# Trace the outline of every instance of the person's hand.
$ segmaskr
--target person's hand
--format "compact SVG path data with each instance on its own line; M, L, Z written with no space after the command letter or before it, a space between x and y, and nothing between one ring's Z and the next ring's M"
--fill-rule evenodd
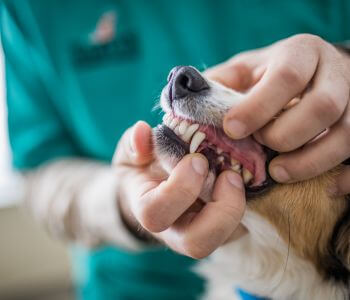
M140 226L155 238L161 241L174 250L182 254L195 258L201 258L207 256L228 239L233 236L235 231L239 224L245 208L245 201L244 188L241 177L236 173L229 171L224 172L218 177L214 189L212 202L204 204L197 199L208 172L208 163L205 157L199 154L191 154L184 157L173 170L169 177L159 167L152 154L151 128L145 123L140 121L126 131L118 145L113 161L117 174L117 179L119 183L119 203L122 215L128 224L137 230Z
M312 178L332 168L350 157L350 110L349 101L350 79L350 59L348 54L344 53L319 37L307 34L301 34L281 41L265 48L239 54L228 61L207 71L208 76L221 82L231 88L247 92L242 102L230 110L224 120L224 129L227 134L236 140L253 133L256 139L261 143L273 149L283 153L273 160L269 167L270 174L277 181L287 183ZM350 169L346 168L339 178L336 189L337 193L344 194L350 192ZM299 103L284 110L287 104Z

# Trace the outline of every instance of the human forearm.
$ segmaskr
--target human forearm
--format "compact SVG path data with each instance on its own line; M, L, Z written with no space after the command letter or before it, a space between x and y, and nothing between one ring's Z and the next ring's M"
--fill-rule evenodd
M143 245L126 229L120 216L117 203L117 181L116 174L108 165L92 161L77 159L64 159L51 162L33 171L25 173L27 188L25 203L39 222L43 224L52 234L61 238L78 241L90 246L94 246L104 243L111 243L129 249L137 249Z

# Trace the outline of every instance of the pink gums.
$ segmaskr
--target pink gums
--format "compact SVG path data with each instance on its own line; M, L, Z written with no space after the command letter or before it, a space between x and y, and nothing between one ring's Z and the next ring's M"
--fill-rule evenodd
M257 186L261 184L265 181L266 177L265 164L266 160L266 156L261 145L259 144L250 136L243 139L237 140L232 140L224 133L222 129L215 128L211 126L201 125L200 126L199 130L205 133L207 142L213 144L217 147L222 149L224 152L229 153L232 158L238 161L255 176L251 186Z

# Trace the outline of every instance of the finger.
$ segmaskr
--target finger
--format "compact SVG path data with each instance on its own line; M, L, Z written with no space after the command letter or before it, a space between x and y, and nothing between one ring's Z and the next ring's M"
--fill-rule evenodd
M232 89L239 91L244 91L254 84L257 80L257 74L254 73L254 69L249 68L248 64L242 63L237 63L233 64L229 62L221 64L207 70L204 73L205 76L210 79L218 82Z
M333 196L342 196L348 194L350 194L350 166L344 166L344 168L341 173L337 176L335 181L335 185L334 187L330 187L330 194Z
M118 144L118 146L113 158L113 163L120 164L134 165L141 166L149 163L153 160L152 149L153 149L152 142L152 129L147 123L142 121L138 121L135 125L128 129L123 135L121 139Z
M287 103L303 91L311 79L316 69L319 57L313 56L312 59L307 59L302 62L298 61L298 63L294 62L291 58L285 59L280 59L280 61L269 66L261 79L250 91L242 102L230 110L225 117L223 126L226 133L234 139L242 138L254 132L262 127L281 111Z
M200 154L192 154L184 157L173 170L167 180L162 182L156 187L144 193L134 208L135 214L141 225L150 232L159 232L165 230L170 226L195 202L199 195L204 181L208 173L208 162L204 156Z
M342 120L331 128L328 133L301 148L290 153L281 155L271 161L269 168L271 176L277 181L282 182L293 182L311 178L316 176L338 165L347 158L348 158L350 153L349 130L349 121L345 121L345 116Z
M245 209L245 198L243 182L239 175L231 171L224 171L218 178L213 193L213 201L206 204L203 208L190 224L185 225L185 228L176 228L176 225L170 229L173 232L164 232L163 237L170 245L182 253L195 258L201 258L205 257L214 251L218 247L224 243L233 233L239 224Z
M335 75L331 76L332 72L325 64L320 64L311 89L304 95L299 103L283 113L278 118L261 129L258 134L259 136L258 140L267 146L277 151L285 152L294 150L305 144L340 119L345 109L349 95L349 88L347 83L339 76Z

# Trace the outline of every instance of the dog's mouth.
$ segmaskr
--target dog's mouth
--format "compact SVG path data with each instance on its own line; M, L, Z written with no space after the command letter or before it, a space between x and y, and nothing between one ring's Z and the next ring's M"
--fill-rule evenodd
M217 175L225 170L232 170L242 176L245 185L248 192L255 194L265 189L272 181L266 171L266 164L271 155L267 150L255 141L251 136L240 140L233 140L228 137L221 128L214 127L209 125L202 124L177 116L172 113L169 113L163 116L163 124L158 126L158 131L162 131L162 134L165 135L170 143L175 143L177 147L181 147L184 154L193 153L201 153L208 159L210 170L214 171Z

